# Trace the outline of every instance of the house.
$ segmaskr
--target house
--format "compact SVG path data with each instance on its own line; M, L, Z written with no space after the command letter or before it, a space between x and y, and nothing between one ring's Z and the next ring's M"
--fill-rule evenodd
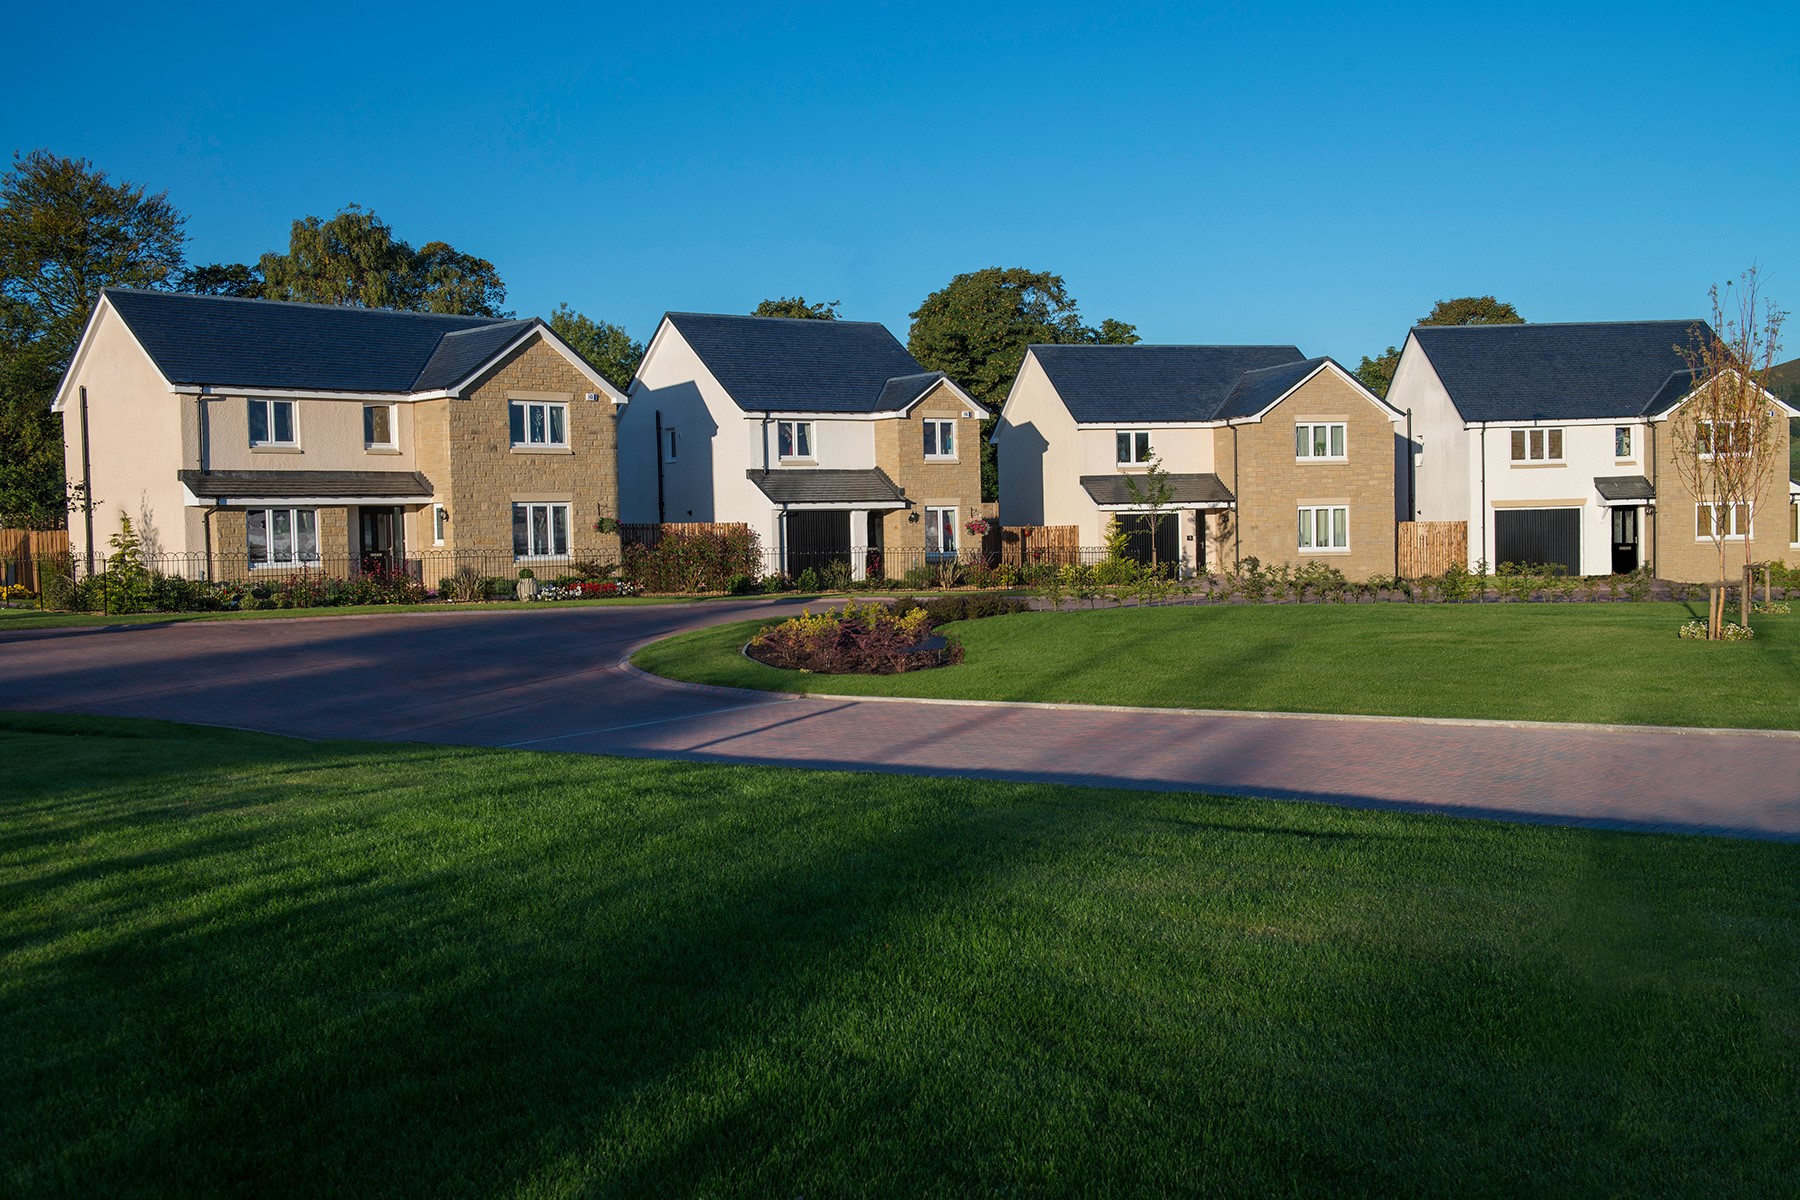
M84 484L91 506L70 531L77 561L104 555L121 516L129 516L161 569L214 578L309 568L340 574L407 563L430 584L464 562L509 575L517 564L617 555L617 536L595 532L597 519L616 515L616 421L627 399L540 320L472 317L122 289L103 290L53 402L63 416L67 478Z
M1395 427L1403 418L1330 358L1309 358L1290 345L1042 345L1029 348L1003 406L993 437L998 453L1001 523L1010 526L1075 526L1083 547L1100 547L1114 519L1133 536L1135 557L1147 557L1150 536L1141 483L1152 459L1169 475L1174 516L1156 521L1157 561L1178 561L1184 571L1231 570L1252 556L1263 564L1321 562L1357 579L1395 571L1396 467L1402 457Z
M1571 574L1598 575L1650 568L1664 578L1695 581L1717 577L1717 547L1706 525L1720 516L1694 497L1678 475L1670 423L1695 390L1696 380L1682 351L1698 331L1713 332L1699 319L1626 322L1417 327L1406 338L1387 399L1412 415L1417 440L1417 512L1424 521L1467 521L1469 565L1513 563L1560 564ZM1733 543L1749 539L1754 559L1794 559L1794 543L1800 540L1786 453L1772 467L1748 513L1725 514Z
M957 559L964 550L967 524L980 512L979 426L988 412L941 372L926 371L880 323L672 313L663 316L630 389L631 402L619 424L621 517L627 522L744 523L759 535L771 569L789 574L846 562L857 579L872 571L890 577Z

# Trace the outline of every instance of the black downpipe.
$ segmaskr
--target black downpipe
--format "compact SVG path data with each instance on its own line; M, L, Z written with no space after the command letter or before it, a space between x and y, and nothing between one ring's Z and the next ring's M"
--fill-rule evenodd
M664 478L664 467L662 453L662 429L660 408L654 412L655 428L655 447L654 460L656 464L658 509L658 524L665 522Z
M91 464L89 434L89 411L87 390L84 386L79 389L81 421L82 475L86 567L89 575L93 575L94 563L94 535L93 512L94 502L91 480Z
M1480 446L1481 450L1481 560L1485 565L1488 561L1487 528L1489 521L1486 474L1487 468L1486 441L1487 423L1483 422L1481 426Z
M1660 498L1656 453L1656 428L1653 422L1646 425L1649 434L1648 463L1653 500L1645 506L1646 520L1650 527L1650 560L1648 564L1652 578L1655 576L1659 559L1657 542L1660 535L1659 506L1657 502Z

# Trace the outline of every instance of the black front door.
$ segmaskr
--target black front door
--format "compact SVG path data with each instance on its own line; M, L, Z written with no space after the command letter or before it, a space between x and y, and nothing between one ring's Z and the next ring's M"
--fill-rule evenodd
M851 541L850 512L846 510L789 512L786 516L787 569L788 575L795 576L809 568L822 573L833 561L849 564Z
M1535 566L1560 564L1570 576L1580 575L1579 508L1517 509L1499 510L1494 513L1495 543L1495 564L1507 563Z
M1158 564L1165 566L1179 562L1179 529L1181 522L1181 513L1171 511L1161 514L1156 524L1154 540L1155 558ZM1148 565L1152 560L1152 541L1149 517L1142 515L1122 515L1118 517L1120 528L1128 535L1127 556L1141 564Z
M402 553L401 513L397 508L365 508L360 508L360 565L363 572L391 572L397 569Z
M1614 574L1627 574L1639 567L1639 546L1640 508L1615 508L1611 510L1612 526L1612 570Z

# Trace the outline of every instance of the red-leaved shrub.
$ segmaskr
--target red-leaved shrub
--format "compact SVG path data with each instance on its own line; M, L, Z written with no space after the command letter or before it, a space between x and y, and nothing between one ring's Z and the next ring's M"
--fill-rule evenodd
M859 605L852 603L838 611L817 615L809 613L760 630L746 650L753 659L773 667L831 674L894 674L962 662L963 648L953 639L945 638L942 645L928 648L921 645L932 635L929 618L921 608L898 616L880 604Z

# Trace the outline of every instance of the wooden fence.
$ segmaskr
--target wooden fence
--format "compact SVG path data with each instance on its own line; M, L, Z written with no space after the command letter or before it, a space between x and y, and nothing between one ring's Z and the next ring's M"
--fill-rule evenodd
M1013 565L1022 565L1030 563L1051 563L1059 565L1071 565L1079 562L1079 526L1016 526L1001 528L1001 552L1002 562Z
M747 533L749 528L746 523L716 523L691 522L687 523L620 523L619 534L622 544L650 547L658 544L663 537L673 534Z
M1397 528L1399 573L1403 578L1415 579L1443 575L1452 564L1468 565L1468 535L1466 521L1447 522L1399 522Z
M38 561L67 554L71 548L67 529L35 530L0 528L0 585L23 585L35 592L41 590L41 579Z

